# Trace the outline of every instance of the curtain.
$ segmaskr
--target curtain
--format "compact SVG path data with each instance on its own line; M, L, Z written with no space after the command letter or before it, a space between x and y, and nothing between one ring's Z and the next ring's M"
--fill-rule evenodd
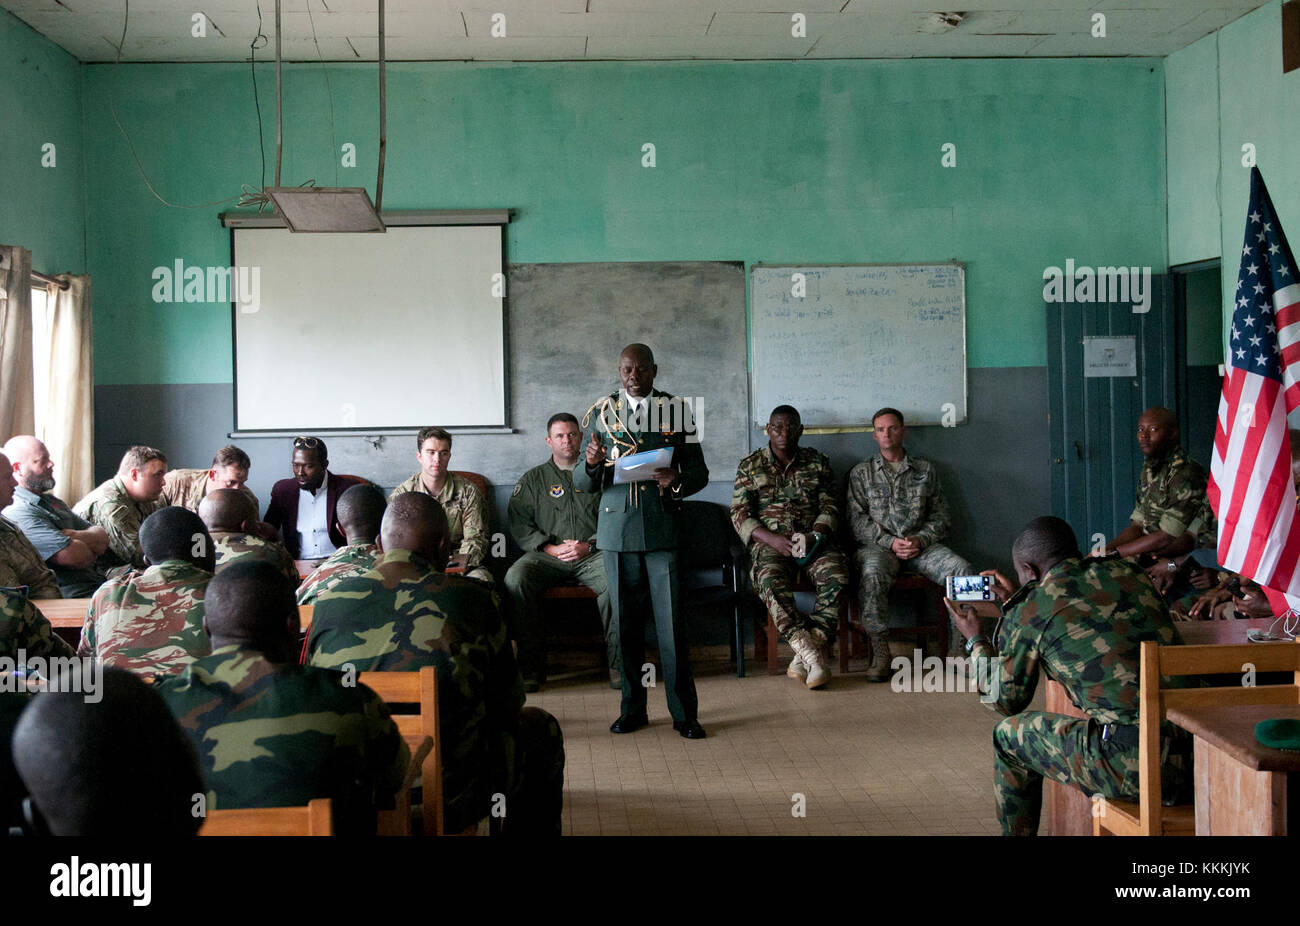
M0 245L0 444L17 434L32 434L34 430L34 398L32 348L31 291L31 252L19 247Z
M93 446L94 442L93 371L90 276L63 274L56 279L69 285L65 290L53 284L48 287L50 314L50 377L43 438L55 463L56 494L72 505L94 488Z

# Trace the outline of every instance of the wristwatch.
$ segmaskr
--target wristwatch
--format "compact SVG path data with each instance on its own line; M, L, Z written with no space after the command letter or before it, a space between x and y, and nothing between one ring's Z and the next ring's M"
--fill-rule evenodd
M990 642L987 637L982 634L978 634L968 639L965 648L966 655L971 655L975 646L979 643L989 644Z

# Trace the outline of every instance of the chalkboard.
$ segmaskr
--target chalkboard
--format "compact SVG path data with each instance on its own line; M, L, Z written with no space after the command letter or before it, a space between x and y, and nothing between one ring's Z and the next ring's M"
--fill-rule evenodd
M959 424L966 420L965 305L964 264L755 266L751 270L750 342L752 369L752 421L765 424L773 407L789 403L799 409L805 427L849 428L870 425L870 416L878 407L898 407L908 424Z

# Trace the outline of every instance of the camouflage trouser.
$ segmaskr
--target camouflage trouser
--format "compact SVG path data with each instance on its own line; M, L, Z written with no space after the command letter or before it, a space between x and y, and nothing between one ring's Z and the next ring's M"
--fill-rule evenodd
M938 544L928 547L917 556L908 560L901 560L890 551L871 543L859 548L855 555L860 574L859 597L862 622L868 633L887 633L888 608L888 595L900 570L919 573L942 586L950 575L972 575L972 568L966 560L946 547Z
M792 587L800 569L793 558L781 554L763 542L754 542L751 547L751 577L755 589L782 636L799 629L808 630L822 646L836 634L843 592L849 579L846 563L841 551L829 546L825 547L815 559L802 569L815 590L816 600L812 613L806 618L796 610Z
M1003 719L994 729L995 768L994 789L998 816L1004 835L1036 835L1039 824L1044 776L1081 789L1090 796L1097 795L1115 799L1136 800L1139 792L1138 738L1136 725L1114 725L1109 740L1102 741L1104 726L1092 718L1078 718L1044 712L1028 711Z
M501 825L501 835L518 836L561 836L565 755L562 731L553 716L539 708L523 707L519 714L518 734L516 740L516 762L517 776L515 786L507 796L506 813Z
M617 672L622 667L616 626L611 628L612 609L602 556L593 554L576 563L567 563L541 552L527 552L507 570L504 581L511 603L512 633L518 643L518 661L521 671L528 674L540 671L544 664L542 619L540 614L539 597L543 591L568 580L576 580L597 594L597 605L606 642L609 667Z

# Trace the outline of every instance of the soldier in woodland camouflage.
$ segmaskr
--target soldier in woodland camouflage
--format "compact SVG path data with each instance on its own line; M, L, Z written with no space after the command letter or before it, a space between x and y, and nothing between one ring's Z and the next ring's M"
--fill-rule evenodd
M233 565L213 579L208 592L206 626L212 638L212 653L156 687L196 747L207 783L210 809L304 805L316 797L334 800L337 821L341 814L358 826L368 818L373 827L373 810L390 807L410 760L409 750L380 697L346 673L297 665L298 614L291 585L267 562L250 559Z
M1007 717L994 728L995 769L994 784L999 820L1005 835L1037 834L1044 776L1111 799L1137 800L1139 789L1138 737L1140 644L1149 639L1165 645L1177 643L1177 633L1162 599L1144 573L1122 558L1082 558L1070 526L1060 519L1045 516L1030 523L1014 544L1012 555L1022 586L1017 592L1006 578L994 572L1003 614L992 642L980 632L979 622L971 606L946 603L959 630L970 638L965 649L973 660L983 701ZM1187 784L1186 740L1165 724L1163 794L1174 798ZM1041 673L1061 683L1073 703L1088 715L1083 719L1025 709L1032 701Z
M237 489L222 489L210 490L199 505L199 514L213 539L215 554L215 571L220 571L232 563L248 559L260 559L268 561L280 571L290 583L296 586L299 578L295 562L285 547L277 540L267 540L252 532L257 523L257 512L253 498Z
M138 445L130 448L123 457L116 476L100 485L77 503L73 510L76 515L102 527L108 533L110 550L118 561L113 565L130 564L143 569L146 564L139 542L139 527L149 515L163 506L159 499L163 489L167 466L166 457L157 449Z
M382 553L373 570L340 582L317 598L308 646L309 665L330 668L352 666L358 671L390 670L411 671L430 665L437 668L443 750L445 811L448 831L461 831L492 813L493 794L506 794L505 833L559 834L562 803L564 751L559 727L548 713L525 707L523 685L499 611L488 588L471 580L441 573L448 546L446 517L436 499L414 491L391 499L382 524Z
M132 570L105 583L91 599L77 654L97 657L105 663L145 676L175 673L211 650L203 626L205 593L213 572L213 543L197 514L173 505L148 516L141 528L141 543L151 565L142 571Z
M297 598L299 605L311 605L323 593L345 579L365 572L374 567L379 551L376 541L379 535L382 520L386 507L385 496L376 486L359 484L348 489L340 496L336 510L336 519L348 542L318 566L298 587Z
M888 594L900 570L917 572L942 585L950 575L970 574L970 563L940 543L946 536L950 525L949 511L934 464L905 453L906 430L901 412L886 407L873 415L873 435L881 454L860 463L849 472L848 499L850 522L855 539L861 544L855 556L861 576L859 592L862 620L871 640L873 659L866 676L869 681L882 682L890 678L887 620Z
M67 643L55 634L48 620L20 591L8 588L0 588L0 657L16 659L20 650L30 657L71 657L76 654Z
M816 689L830 680L829 650L837 627L843 594L849 580L844 558L831 539L837 525L834 478L828 457L815 450L798 446L803 430L798 410L783 404L772 411L767 427L770 445L747 456L738 466L731 507L731 520L750 553L752 582L779 631L797 653L786 674ZM812 614L805 618L795 609L793 583L801 567L815 587L816 601Z

